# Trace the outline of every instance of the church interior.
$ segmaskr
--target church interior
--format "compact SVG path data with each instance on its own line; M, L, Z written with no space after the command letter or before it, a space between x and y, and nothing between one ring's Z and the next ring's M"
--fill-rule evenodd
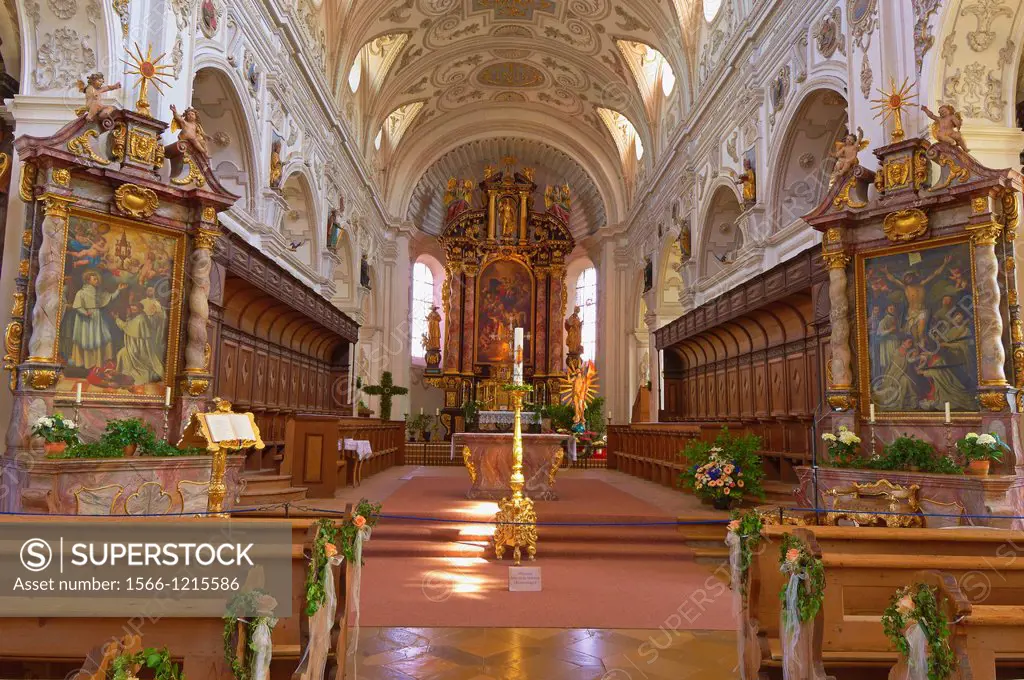
M81 680L678 680L1015 680L1024 670L1024 327L1014 255L1024 188L1024 0L110 0L5 0L0 16L0 286L5 387L0 392L0 679Z

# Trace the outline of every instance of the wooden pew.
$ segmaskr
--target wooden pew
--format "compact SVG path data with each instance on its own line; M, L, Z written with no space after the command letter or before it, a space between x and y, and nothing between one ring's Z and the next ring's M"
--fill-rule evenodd
M405 423L401 421L382 421L378 419L362 418L339 418L338 424L339 437L342 442L347 438L358 440L369 440L373 454L367 460L360 460L353 451L344 451L344 457L347 462L346 483L352 486L359 486L363 478L376 474L391 467L404 464L405 454Z
M285 426L285 448L280 474L292 476L292 487L306 487L308 497L319 498L333 498L339 483L339 462L342 458L338 445L337 416L301 414L288 417ZM339 485L344 486L345 477L341 475Z
M131 633L140 635L144 647L166 647L189 680L221 680L232 677L229 664L225 659L223 636L224 620L219 617L173 618L140 616L134 619L106 618L0 618L0 677L26 677L42 668L49 675L62 678L82 667L86 657L101 643ZM305 613L305 583L314 519L262 519L267 522L289 522L292 535L292 553L291 616L279 620L272 633L273 652L271 670L271 680L292 680L308 638L308 618ZM335 569L335 589L338 599L335 625L332 631L332 648L324 677L340 680L344 677L344 664L338 664L336 650L345 650L347 642L347 569ZM117 518L118 522L188 521L203 522L202 518L169 520L162 518L129 519ZM35 518L29 521L55 521Z
M787 531L803 539L821 553L826 575L824 605L819 616L822 631L820 654L826 670L830 674L853 669L860 673L889 669L897 660L882 631L880 617L894 591L911 580L916 572L923 569L941 570L953 576L976 608L985 606L1024 605L1024 559L1018 559L1014 545L1024 547L1024 532L983 529L899 529L856 527L813 527L799 528L768 526L762 532L762 542L755 554L747 578L747 596L739 631L757 651L745 660L745 678L781 677L780 594L785 579L778 566L780 537ZM1024 629L1019 630L1018 655L1001 652L997 660L1013 667L1024 659Z

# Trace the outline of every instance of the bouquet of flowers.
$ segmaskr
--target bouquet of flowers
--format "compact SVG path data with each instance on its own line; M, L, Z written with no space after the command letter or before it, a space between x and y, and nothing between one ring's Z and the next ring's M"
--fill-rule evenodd
M859 459L858 449L861 443L861 439L845 425L841 425L837 434L829 433L824 433L821 439L827 442L829 459L833 466L841 468L855 467Z
M731 499L741 500L746 483L743 477L743 472L735 462L724 457L721 447L714 446L710 450L708 461L695 467L693 472L694 482L694 489L697 495L716 501Z
M574 432L574 434L578 447L582 448L581 457L588 458L592 456L597 450L602 449L607 445L605 439L595 432L590 430L585 430L581 432Z
M1002 461L1002 450L1010 448L996 434L979 434L971 432L966 434L964 438L957 441L955 446L966 462L988 460Z
M72 420L64 418L61 414L56 413L51 416L43 416L37 419L31 428L32 435L39 437L48 443L59 443L74 444L78 442L78 433L77 424Z

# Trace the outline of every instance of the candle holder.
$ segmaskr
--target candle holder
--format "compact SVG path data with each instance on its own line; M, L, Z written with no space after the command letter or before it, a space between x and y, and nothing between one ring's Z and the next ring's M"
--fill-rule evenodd
M164 441L169 441L169 420L170 406L165 404L163 410L163 418L162 437Z
M870 435L870 449L871 457L874 458L876 454L876 424L874 420L869 423Z
M947 421L944 425L945 432L946 446L947 456L953 457L952 429L952 423Z
M504 390L510 393L514 409L513 446L512 450L513 462L510 484L512 495L501 500L495 519L494 549L497 559L501 560L507 547L513 547L514 565L519 566L521 558L521 548L526 547L528 560L534 560L537 549L537 518L532 500L524 494L525 480L523 473L523 458L521 420L521 413L524 397L533 390L532 386L521 384L508 384L503 386Z

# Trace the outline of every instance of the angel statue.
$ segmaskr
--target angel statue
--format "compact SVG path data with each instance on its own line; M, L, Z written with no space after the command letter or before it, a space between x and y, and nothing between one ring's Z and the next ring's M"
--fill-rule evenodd
M573 429L580 432L585 426L585 411L587 406L593 399L597 392L597 370L593 361L588 360L582 368L570 377L563 378L561 392L564 403L571 404L574 414Z
M98 119L102 121L110 118L116 108L112 106L101 103L101 97L104 93L120 89L122 83L117 83L108 86L104 84L105 78L102 73L97 72L87 76L87 83L80 80L76 83L80 92L85 95L85 107L75 111L79 114L84 113L87 121L91 122Z
M841 141L835 142L834 149L829 155L836 160L830 179L830 186L859 164L858 153L869 145L869 140L865 140L862 128L857 127L858 135L847 134Z
M963 121L962 115L949 104L940 105L938 116L926 106L921 107L922 111L935 122L931 125L932 136L939 142L959 148L965 152L969 152L961 132Z
M192 107L187 108L183 114L179 114L175 105L171 104L170 107L173 117L172 131L179 130L178 142L189 142L195 151L204 158L208 158L209 154L208 140L213 139L205 133L197 110Z
M544 196L546 210L557 217L563 222L568 224L571 212L571 195L569 185L566 183L561 187L557 185L553 186L547 185Z

